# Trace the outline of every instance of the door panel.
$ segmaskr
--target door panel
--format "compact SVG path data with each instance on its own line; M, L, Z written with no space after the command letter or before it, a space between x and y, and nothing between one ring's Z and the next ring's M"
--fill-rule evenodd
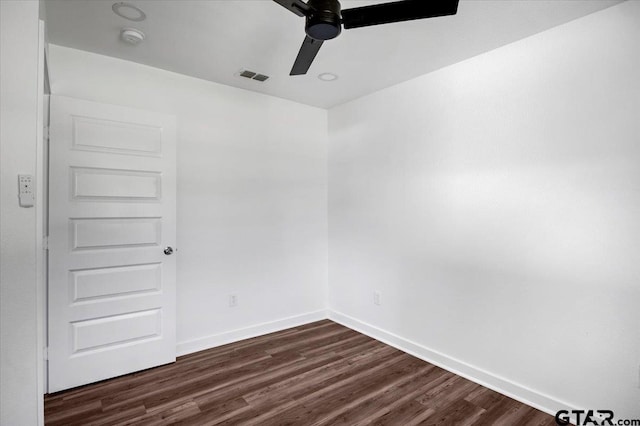
M125 297L146 292L161 292L161 263L150 264L116 267L83 269L70 271L71 302L75 304L93 301L99 299L103 299L119 297Z
M161 333L161 313L160 309L152 309L143 311L116 315L100 318L76 321L71 323L72 331L72 355L99 349L113 347L135 341L142 341L160 337Z
M112 169L78 168L73 167L71 171L72 187L72 199L77 200L130 201L158 201L161 197L161 173Z
M122 218L76 218L70 219L71 228L70 233L72 244L71 250L122 249L132 247L152 246L160 247L161 241L161 226L162 218L158 217Z
M152 125L138 124L127 122L85 117L73 117L74 136L73 140L74 148L81 150L90 150L137 155L159 156L162 151L162 129Z
M49 320L49 393L175 361L175 255L166 256L163 251L166 246L175 247L175 117L157 113L57 96L51 96L50 149L49 282L48 300Z

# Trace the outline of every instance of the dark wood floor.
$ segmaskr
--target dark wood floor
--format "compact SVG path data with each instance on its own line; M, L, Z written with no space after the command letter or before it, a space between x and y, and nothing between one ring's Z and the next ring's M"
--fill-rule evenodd
M45 424L52 425L161 425L167 424L202 425L360 425L365 424L388 425L555 425L553 417L328 320L318 322L180 357L176 363L47 396L45 400Z

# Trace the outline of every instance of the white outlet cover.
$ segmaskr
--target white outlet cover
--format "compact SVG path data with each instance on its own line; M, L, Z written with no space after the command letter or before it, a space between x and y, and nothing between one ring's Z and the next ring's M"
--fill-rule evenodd
M233 307L237 306L237 295L230 295L228 301L229 299L229 307Z

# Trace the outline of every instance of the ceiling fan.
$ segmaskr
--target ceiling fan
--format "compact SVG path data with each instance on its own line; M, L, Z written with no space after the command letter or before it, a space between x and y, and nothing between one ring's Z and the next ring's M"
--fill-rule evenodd
M306 36L291 71L290 75L302 75L306 74L324 41L332 39L340 35L343 26L348 29L420 19L452 15L457 14L458 0L406 0L347 9L342 10L339 0L309 0L305 3L301 0L273 0L297 15L306 18L305 32Z

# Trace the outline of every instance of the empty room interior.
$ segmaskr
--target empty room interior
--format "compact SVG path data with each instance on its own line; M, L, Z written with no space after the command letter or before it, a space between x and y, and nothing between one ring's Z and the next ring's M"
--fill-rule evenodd
M208 1L0 0L1 162L0 425L9 426L50 425L418 425L475 425L640 424L640 1L598 0L212 0Z

